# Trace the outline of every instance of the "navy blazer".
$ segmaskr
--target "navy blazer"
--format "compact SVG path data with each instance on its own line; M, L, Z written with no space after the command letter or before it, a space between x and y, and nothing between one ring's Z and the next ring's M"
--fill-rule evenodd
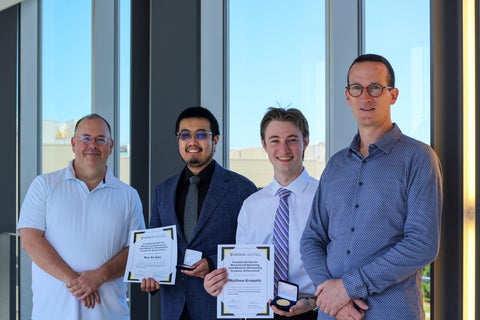
M256 186L247 178L236 173L225 169L215 162L215 167L207 193L203 204L192 240L188 245L183 232L183 226L180 227L175 209L176 192L181 174L177 174L167 179L156 186L153 198L150 223L150 228L176 225L177 229L178 249L178 264L183 263L185 250L190 249L201 251L204 257L210 257L216 266L217 260L217 244L234 244L235 240L238 214L245 199L257 190ZM196 277L187 276L177 270L175 285L161 285L160 293L161 309L161 319L179 319L182 313L185 304L187 304L191 317L196 320L209 320L216 319L216 299L208 294L203 287L203 279Z

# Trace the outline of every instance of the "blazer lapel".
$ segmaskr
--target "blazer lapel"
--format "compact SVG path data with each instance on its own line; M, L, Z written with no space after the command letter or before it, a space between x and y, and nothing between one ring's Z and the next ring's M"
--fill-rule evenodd
M166 210L161 213L163 218L162 224L165 226L176 225L177 229L177 234L181 235L181 237L185 240L183 233L183 226L180 226L175 207L176 199L176 191L180 176L181 175L177 175L168 185L165 185L164 191L162 195L162 202L164 205L163 210Z

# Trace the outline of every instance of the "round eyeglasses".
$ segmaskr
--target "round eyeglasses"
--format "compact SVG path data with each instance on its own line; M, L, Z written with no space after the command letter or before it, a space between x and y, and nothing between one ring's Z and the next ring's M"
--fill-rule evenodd
M384 89L388 89L389 90L395 88L393 87L380 85L382 84L373 83L366 87L364 87L358 84L352 84L346 87L346 88L351 96L356 97L360 96L363 92L363 89L366 88L369 95L373 97L377 97L381 95Z
M209 135L213 135L213 132L203 131L197 131L193 132L185 130L183 131L181 131L176 134L178 140L187 141L191 139L192 139L193 136L196 140L205 140L207 139Z

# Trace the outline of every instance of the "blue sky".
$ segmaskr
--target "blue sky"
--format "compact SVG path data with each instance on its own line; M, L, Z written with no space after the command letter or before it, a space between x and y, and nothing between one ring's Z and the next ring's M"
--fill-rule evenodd
M430 1L423 0L417 1L413 0L392 2L381 0L368 0L366 11L366 51L382 54L389 60L395 70L396 80L395 86L399 88L400 93L396 104L392 106L392 120L398 123L403 132L426 143L430 143L430 79L429 75L430 69L430 23L429 19Z
M91 34L91 1L79 1L68 0L64 1L42 1L42 8L42 98L43 118L49 120L67 121L88 113L91 108Z
M91 1L61 0L63 1L42 1L43 18L42 47L43 70L42 77L42 107L43 119L49 120L68 121L78 118L91 112L91 62L91 52L92 48L91 41L92 8ZM120 67L119 97L120 105L120 137L121 143L127 143L129 138L129 125L128 106L130 99L129 80L128 82L130 54L129 48L130 40L129 28L130 2L126 0L120 0L120 55L119 59Z
M230 66L230 108L231 122L230 147L234 149L256 146L260 146L259 123L267 108L271 106L295 107L301 110L309 121L312 142L325 140L324 64L325 58L325 33L324 2L316 0L288 1L265 0L261 1L250 0L230 1ZM234 134L239 131L243 134Z
M311 126L311 143L325 141L325 80L324 76L325 52L325 6L322 0L230 0L230 129L230 146L235 149L260 146L259 121L269 106L298 107L306 116ZM430 65L429 56L429 1L423 0L396 1L368 0L366 4L366 51L382 54L389 59L396 71L396 85L400 91L399 99L392 109L392 117L404 132L429 143L430 106L428 69ZM49 120L68 121L90 112L91 106L91 1L64 0L60 1L43 1L43 69L42 94L43 118ZM121 143L127 142L129 134L128 116L129 88L128 78L129 58L129 38L128 31L129 1L121 0L121 51L120 56L121 70L128 71L120 74Z
M230 2L230 103L231 125L230 144L231 148L240 148L260 146L259 123L266 109L270 106L291 106L302 110L309 122L311 129L311 143L325 142L325 27L325 1L313 0L292 1L266 0L238 0ZM396 72L396 85L400 91L399 99L392 109L392 118L404 132L429 143L429 119L430 115L428 70L422 70L421 66L429 66L429 1L416 1L412 0L395 2L380 0L367 0L366 5L366 52L384 55L392 64Z

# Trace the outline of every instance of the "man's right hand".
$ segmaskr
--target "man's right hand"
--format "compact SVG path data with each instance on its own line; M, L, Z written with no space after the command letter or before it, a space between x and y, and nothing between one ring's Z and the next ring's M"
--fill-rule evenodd
M204 279L204 287L207 292L211 295L215 297L219 295L221 292L224 285L228 282L228 278L227 269L225 268L222 268L214 270L206 275Z
M160 289L160 285L155 279L151 278L142 279L141 285L140 287L142 291L147 292L157 291Z

